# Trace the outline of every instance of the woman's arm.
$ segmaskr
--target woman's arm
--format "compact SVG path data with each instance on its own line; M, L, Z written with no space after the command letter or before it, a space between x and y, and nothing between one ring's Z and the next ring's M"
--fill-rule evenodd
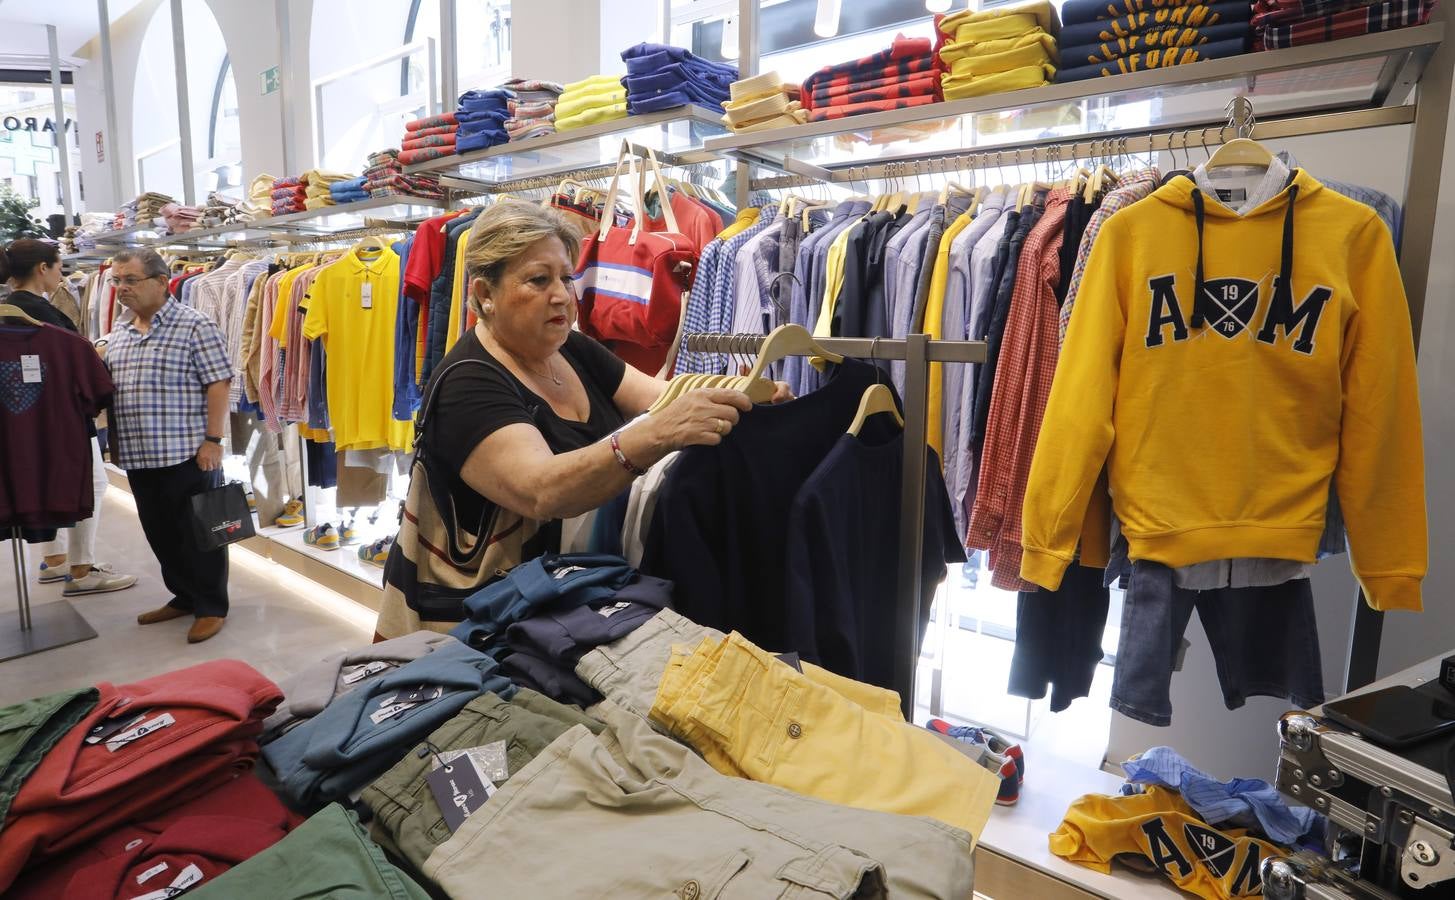
M553 453L536 427L516 422L493 431L471 451L460 473L467 485L501 507L538 520L569 518L599 507L628 487L634 477L618 462L608 440L558 455ZM670 452L689 445L716 445L752 404L747 395L736 391L716 389L692 391L658 414L625 427L618 433L622 452L635 466L645 469Z

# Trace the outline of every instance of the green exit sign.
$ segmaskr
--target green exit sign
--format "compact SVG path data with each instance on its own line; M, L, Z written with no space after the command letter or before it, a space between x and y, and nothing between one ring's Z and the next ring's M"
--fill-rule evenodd
M271 94L280 90L279 66L273 66L261 72L262 94L265 96Z

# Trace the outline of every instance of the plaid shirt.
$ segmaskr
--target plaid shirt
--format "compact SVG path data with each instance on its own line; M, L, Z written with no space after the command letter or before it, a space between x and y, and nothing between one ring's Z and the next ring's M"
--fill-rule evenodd
M1252 7L1252 23L1255 27L1270 24L1328 15L1348 10L1367 6L1367 0L1254 0Z
M828 106L812 110L809 115L809 120L814 122L849 117L869 113L921 106L936 102L938 98L933 93L924 95L894 98L869 99L844 105Z
M1432 0L1387 0L1387 2L1284 23L1266 25L1256 30L1258 49L1271 50L1324 42L1426 23L1433 8Z
M1071 191L1064 189L1049 194L1044 214L1028 234L1021 253L992 390L990 414L980 460L977 492L966 541L968 547L988 550L994 586L1004 590L1035 590L1035 586L1020 579L1023 501L1035 448L1050 391L1059 352L1056 323L1061 241Z
M210 384L231 379L233 371L221 330L200 313L170 298L153 317L149 331L141 333L131 321L118 322L108 339L107 364L116 386L111 426L117 432L118 464L125 469L160 468L179 464L195 456L206 435L207 417L206 390Z
M841 88L859 82L877 79L894 80L934 69L935 59L930 40L926 38L910 38L898 37L889 48L858 60L827 66L814 73L801 86L804 108L813 109L813 97L817 91L837 86Z
M1141 170L1129 178L1124 178L1116 189L1108 193L1091 216L1078 248L1064 303L1059 312L1059 345L1064 346L1067 330L1079 287L1095 238L1106 219L1119 210L1150 195L1160 184L1161 176L1156 168Z

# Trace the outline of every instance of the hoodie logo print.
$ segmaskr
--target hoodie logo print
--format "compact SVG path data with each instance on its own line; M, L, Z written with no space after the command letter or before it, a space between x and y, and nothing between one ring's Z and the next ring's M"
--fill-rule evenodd
M1224 338L1234 339L1249 327L1259 304L1259 286L1257 282L1239 278L1210 279L1204 283L1204 295L1210 302L1213 313L1208 319L1209 327Z

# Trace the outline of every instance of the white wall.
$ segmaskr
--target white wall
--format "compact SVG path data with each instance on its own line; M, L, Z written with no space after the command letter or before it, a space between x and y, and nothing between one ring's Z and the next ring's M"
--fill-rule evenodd
M564 83L580 80L601 73L602 44L601 39L602 4L574 0L523 0L512 5L512 30L513 42L511 70L513 76L554 81Z

